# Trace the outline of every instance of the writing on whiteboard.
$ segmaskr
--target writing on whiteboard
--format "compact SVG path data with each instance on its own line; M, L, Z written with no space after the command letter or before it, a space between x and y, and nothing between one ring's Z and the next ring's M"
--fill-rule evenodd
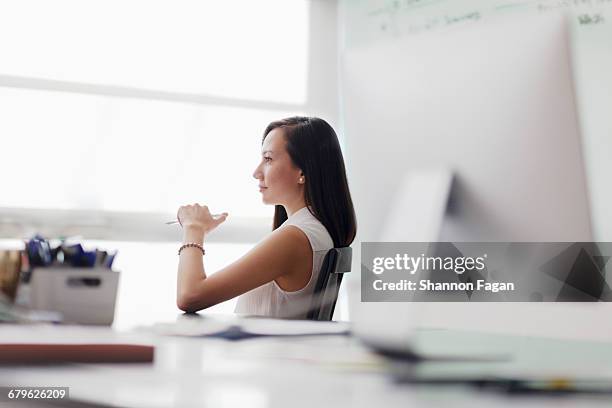
M606 20L601 8L608 5L612 5L612 0L532 0L501 2L491 2L486 5L478 4L479 7L468 8L471 2L454 3L435 0L384 0L369 2L370 6L364 10L364 17L382 34L398 35L405 34L412 34L464 23L473 23L487 16L512 13L523 11L545 12L566 9L576 11L575 18L577 23L581 25L589 25L604 24Z

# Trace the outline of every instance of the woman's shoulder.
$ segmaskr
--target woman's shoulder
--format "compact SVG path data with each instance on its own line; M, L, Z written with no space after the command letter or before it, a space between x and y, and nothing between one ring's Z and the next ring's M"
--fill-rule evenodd
M287 220L283 225L283 227L293 226L298 228L305 234L309 241L313 251L329 250L329 249L333 248L333 241L330 234L325 227L315 216L311 214L308 208L304 207Z

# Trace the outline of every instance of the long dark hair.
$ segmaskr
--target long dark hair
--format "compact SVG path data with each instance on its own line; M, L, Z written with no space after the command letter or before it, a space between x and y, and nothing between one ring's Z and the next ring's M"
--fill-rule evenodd
M262 142L273 129L282 128L286 141L286 149L295 166L301 170L305 178L305 203L309 210L325 227L333 239L334 247L345 247L350 245L356 236L356 218L347 180L344 162L338 139L334 130L325 120L314 117L300 117L296 116L272 122L265 129ZM273 224L273 229L278 228L287 218L287 213L282 205L276 205Z

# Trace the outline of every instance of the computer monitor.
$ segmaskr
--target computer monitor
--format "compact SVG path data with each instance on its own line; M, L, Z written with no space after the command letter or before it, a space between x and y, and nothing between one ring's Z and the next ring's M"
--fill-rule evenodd
M441 224L438 241L491 241L514 242L545 241L593 241L589 202L571 69L571 51L566 18L561 15L550 15L497 19L447 31L421 34L347 50L344 54L343 101L351 186L355 200L361 241L419 241L431 239L411 230L411 224L424 215L405 212L400 219L393 202L397 196L420 201L419 191L401 191L406 175L423 174L438 169L450 169L454 175L450 206ZM569 309L576 312L576 306L555 304L474 304L466 303L390 304L362 303L352 298L351 311L358 332L377 333L380 337L401 339L410 328L423 325L537 334L543 318L550 323L561 322ZM389 224L405 232L401 238L385 236ZM392 219L385 219L384 214L395 214Z
M454 205L444 224L441 238L456 241L498 240L503 241L586 241L592 238L587 190L571 69L571 53L566 20L560 14L491 20L470 26L447 31L421 34L348 50L344 53L344 109L346 142L349 154L351 187L359 206L360 236L367 239L381 239L384 222L406 222L402 220L384 220L398 193L397 188L406 175L439 168L449 169L455 173ZM421 237L412 235L407 222L406 240L419 241Z

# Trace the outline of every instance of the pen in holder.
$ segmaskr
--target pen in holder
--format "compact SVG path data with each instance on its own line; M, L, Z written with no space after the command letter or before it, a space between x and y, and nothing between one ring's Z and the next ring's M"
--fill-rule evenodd
M61 313L63 322L68 323L103 325L109 325L113 322L119 278L119 272L104 268L44 267L33 268L30 283L30 307L34 309L53 311Z
M26 242L26 250L31 268L29 283L29 306L34 309L58 312L62 314L62 321L66 323L109 325L113 323L115 306L119 277L119 272L111 270L117 252L111 253L97 249L88 251L80 244L67 245L63 240L60 246L52 247L43 237L37 236Z

